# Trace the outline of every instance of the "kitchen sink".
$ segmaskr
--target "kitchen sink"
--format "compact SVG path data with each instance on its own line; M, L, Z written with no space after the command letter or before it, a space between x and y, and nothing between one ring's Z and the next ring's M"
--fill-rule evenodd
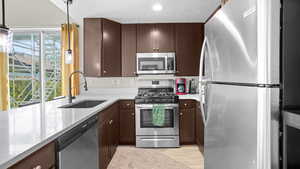
M91 108L101 104L105 102L107 100L83 100L85 101L81 101L73 103L72 103L59 107L60 108Z

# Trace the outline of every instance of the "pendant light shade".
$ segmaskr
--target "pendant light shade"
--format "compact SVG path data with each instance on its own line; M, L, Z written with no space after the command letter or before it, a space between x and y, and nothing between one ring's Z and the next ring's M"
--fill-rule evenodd
M69 10L69 6L72 2L72 0L65 0L65 2L67 6L67 21L68 37L68 48L65 52L65 64L72 64L73 62L73 53L71 49L70 34L70 21Z
M5 0L2 0L2 25L0 25L0 52L9 53L10 53L12 46L12 33L9 29L5 24Z
M9 29L1 28L0 29L0 52L9 53L10 53L12 46L12 33Z
M69 49L65 51L65 64L73 64L73 57L72 50Z

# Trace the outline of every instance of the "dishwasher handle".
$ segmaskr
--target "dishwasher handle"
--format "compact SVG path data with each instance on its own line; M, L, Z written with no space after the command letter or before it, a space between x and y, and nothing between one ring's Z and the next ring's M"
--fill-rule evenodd
M98 117L96 116L92 118L88 120L87 120L69 131L57 139L57 145L58 151L61 151L69 145L71 144L79 138L87 131L94 126L97 122L98 121Z

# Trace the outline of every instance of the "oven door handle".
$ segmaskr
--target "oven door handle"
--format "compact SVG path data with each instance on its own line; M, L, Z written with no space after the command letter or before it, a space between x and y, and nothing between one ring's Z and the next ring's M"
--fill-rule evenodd
M163 107L167 109L174 109L179 107L178 104L162 104ZM136 105L136 108L141 109L147 109L152 108L155 106L151 104L152 105L148 104L150 105L144 104L146 105Z

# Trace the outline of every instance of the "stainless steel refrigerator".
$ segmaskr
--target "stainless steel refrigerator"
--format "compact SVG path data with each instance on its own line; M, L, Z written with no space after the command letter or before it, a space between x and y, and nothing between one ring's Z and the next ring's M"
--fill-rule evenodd
M280 94L280 0L230 0L227 4L212 17L205 25L205 38L203 46L200 67L200 71L201 105L205 127L204 146L204 165L205 169L279 169L279 140Z

